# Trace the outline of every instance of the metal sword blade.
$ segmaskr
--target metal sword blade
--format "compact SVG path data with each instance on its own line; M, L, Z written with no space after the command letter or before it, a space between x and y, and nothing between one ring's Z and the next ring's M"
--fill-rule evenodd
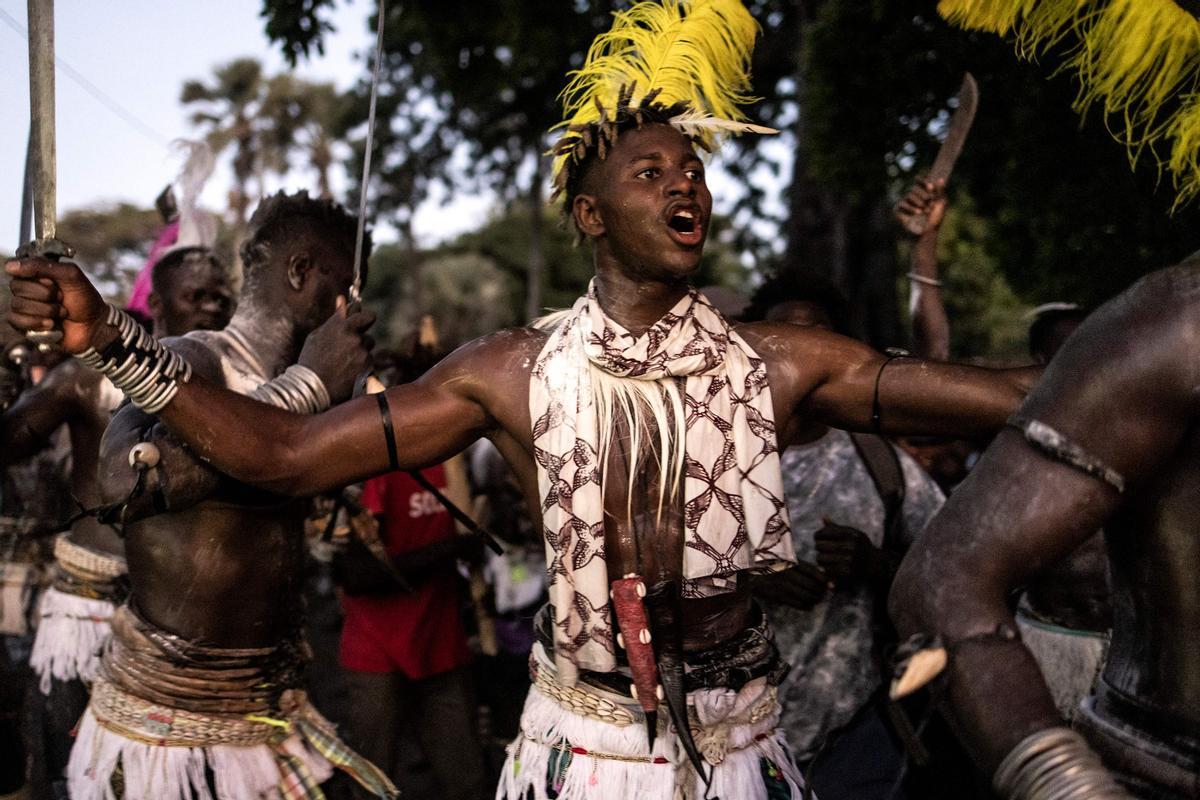
M55 85L54 54L54 13L53 0L28 0L28 31L31 131L34 171L34 233L36 241L54 238L56 233Z
M32 254L54 258L71 255L71 250L56 239L56 182L54 8L53 0L27 0L30 97L30 133L28 158L32 163L34 240L18 250L18 254ZM26 338L37 345L39 350L45 351L62 338L62 330L28 331Z
M375 127L378 90L380 79L384 29L386 13L385 0L379 0L375 52L369 104L368 123L364 154L364 160L361 184L354 255L354 278L350 291L350 302L360 302L362 287L362 249L365 233L365 222L370 171Z

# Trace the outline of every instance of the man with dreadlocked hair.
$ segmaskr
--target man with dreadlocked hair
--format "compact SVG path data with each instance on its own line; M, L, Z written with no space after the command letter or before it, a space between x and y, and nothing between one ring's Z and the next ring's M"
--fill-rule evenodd
M85 800L119 797L178 800L215 793L218 798L305 797L339 765L366 771L372 790L383 797L392 787L345 750L298 690L303 657L301 602L305 505L236 483L195 456L146 409L126 404L113 419L100 446L100 488L107 502L121 503L131 595L112 615L112 637L105 649L66 772L70 797ZM365 362L365 347L334 307L352 279L356 220L334 203L281 193L264 200L250 222L250 231L241 249L246 281L238 309L224 330L199 330L165 342L200 375L223 387L293 411L312 413L346 397Z
M776 687L786 669L744 578L749 574L783 570L794 562L777 452L811 421L852 429L971 437L996 431L1024 394L1032 373L890 359L834 332L766 322L733 329L687 281L698 267L710 222L711 198L695 146L712 147L721 131L767 131L739 121L757 25L738 0L642 2L616 15L613 30L599 38L565 94L568 128L559 146L556 178L572 222L594 251L595 279L572 309L525 328L492 334L462 347L416 381L311 417L287 413L225 391L153 348L120 336L120 312L109 311L76 267L31 259L8 264L16 298L9 320L23 329L42 329L61 319L65 347L108 373L114 361L134 363L140 382L121 380L135 402L147 404L199 454L240 481L300 496L398 468L416 468L442 460L487 436L507 459L540 521L546 543L551 603L539 619L540 639L531 661L534 683L497 794L506 798L721 797L730 800L800 797L803 784L779 731ZM361 327L370 317L349 313L345 324Z

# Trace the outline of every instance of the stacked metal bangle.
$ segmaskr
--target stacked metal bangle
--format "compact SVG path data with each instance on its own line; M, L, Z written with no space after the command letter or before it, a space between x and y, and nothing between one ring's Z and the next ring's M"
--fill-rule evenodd
M1000 797L1010 800L1131 800L1132 796L1118 785L1080 734L1066 727L1052 727L1027 736L1007 755L993 777L993 785Z
M329 408L331 404L331 399L321 378L313 370L298 364L289 367L281 374L269 382L262 385L251 394L252 397L263 402L298 413L311 414L318 413Z
M106 322L117 329L118 337L101 353L90 347L76 357L87 366L100 372L127 395L134 404L151 414L158 412L170 402L178 391L179 383L188 381L191 376L191 367L184 359L158 342L128 314L109 303Z

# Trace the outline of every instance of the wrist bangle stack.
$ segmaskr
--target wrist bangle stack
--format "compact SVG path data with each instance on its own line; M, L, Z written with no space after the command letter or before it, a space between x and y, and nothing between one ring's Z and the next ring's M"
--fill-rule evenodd
M150 414L158 413L173 399L181 383L186 383L191 378L191 367L182 357L168 349L155 339L128 314L108 303L107 324L117 329L117 338L100 353L91 347L75 356L85 365L98 371L129 397L134 404Z
M917 272L910 272L905 275L910 281L937 288L943 286L943 281L916 273Z
M297 413L312 414L321 412L331 407L331 399L321 378L312 370L300 364L294 364L272 380L260 386L250 396L257 400Z
M1080 734L1066 727L1056 726L1031 734L1014 747L1004 759L993 776L993 786L999 796L1008 800L1131 800L1132 796L1119 786Z

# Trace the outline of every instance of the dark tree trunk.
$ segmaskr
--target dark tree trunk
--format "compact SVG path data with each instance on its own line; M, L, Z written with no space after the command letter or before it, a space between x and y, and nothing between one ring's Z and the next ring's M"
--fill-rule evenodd
M543 178L543 160L539 152L535 157L535 165L529 194L530 230L525 318L526 322L541 316L543 305L544 255Z
M848 261L849 273L846 285L852 309L851 331L858 338L877 348L905 345L906 340L901 331L896 285L897 262L894 230L891 224L891 211L882 190L871 199L856 205L850 217L851 228L847 240L851 245Z
M843 291L851 305L850 334L878 348L902 344L897 296L895 291L896 259L894 236L885 188L882 184L865 199L854 201L845 190L833 187L812 172L810 144L811 137L807 135L808 111L808 83L804 68L806 60L802 51L795 75L799 111L793 130L796 146L791 183L788 190L789 215L784 228L786 246L782 269L810 271L828 277ZM806 46L805 28L813 19L818 3L802 3L798 31L801 49Z
M829 277L845 290L849 278L846 260L846 202L824 186L811 172L810 138L807 134L808 113L807 78L804 71L805 57L803 50L806 42L805 27L811 20L815 4L803 4L797 16L797 33L801 51L794 76L799 111L792 130L795 146L791 180L788 190L789 214L784 227L786 245L782 269L787 270L807 270Z

